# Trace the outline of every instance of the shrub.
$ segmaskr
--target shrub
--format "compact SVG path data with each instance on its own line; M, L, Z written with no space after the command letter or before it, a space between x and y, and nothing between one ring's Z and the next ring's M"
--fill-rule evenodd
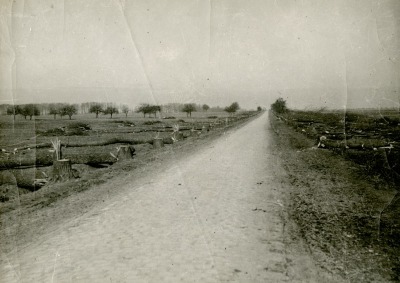
M352 113L346 113L345 116L345 120L347 123L351 123L358 122L358 121L360 117L358 114Z
M239 104L236 102L232 103L230 106L226 107L225 107L224 111L232 115L233 114L237 112L240 108Z

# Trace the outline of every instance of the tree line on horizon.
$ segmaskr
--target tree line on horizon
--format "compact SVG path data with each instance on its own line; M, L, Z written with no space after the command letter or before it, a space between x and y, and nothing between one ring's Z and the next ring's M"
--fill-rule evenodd
M217 112L222 111L232 114L236 112L240 109L239 103L235 102L224 108L218 106L212 107L206 104L202 104L189 103L185 104L179 103L170 103L162 105L154 105L146 103L142 103L134 109L132 109L127 105L118 105L114 103L86 102L81 104L55 103L25 104L17 105L4 104L0 106L0 113L14 116L21 115L26 119L29 117L30 121L34 116L47 115L53 115L55 120L59 116L62 118L67 115L71 120L73 115L79 114L86 114L93 113L97 119L99 114L108 115L112 118L113 114L124 113L126 118L129 112L142 113L144 118L147 115L157 117L157 113L169 113L184 112L191 118L192 112L201 111L207 112L208 110Z
M53 115L55 120L58 114L62 118L67 115L71 120L73 115L80 113L86 113L84 109L85 105L81 104L81 107L77 104L57 103L44 103L40 104L33 104L11 105L1 105L3 107L2 111L4 115L4 106L6 115L13 115L15 120L16 115L22 115L26 120L28 116L31 120L33 116L48 115ZM119 112L119 109L113 104L93 103L89 108L89 113L96 113L96 117L100 112L104 114L108 114L112 115ZM129 109L125 104L121 108L124 113ZM101 108L101 111L97 110Z

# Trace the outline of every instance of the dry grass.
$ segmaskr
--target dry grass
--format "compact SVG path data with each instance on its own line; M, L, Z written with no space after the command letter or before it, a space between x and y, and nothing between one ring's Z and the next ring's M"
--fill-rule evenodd
M386 184L380 182L378 190L375 183L366 174L362 167L351 161L346 160L330 151L312 148L314 141L307 138L302 134L287 127L283 121L271 116L272 125L278 135L280 153L288 172L288 181L294 189L290 193L289 201L291 218L295 220L303 237L306 241L316 260L324 268L340 274L347 280L351 282L371 282L397 280L398 276L394 262L395 257L389 253L392 249L382 241L382 226L380 221L381 213L392 199L396 192Z

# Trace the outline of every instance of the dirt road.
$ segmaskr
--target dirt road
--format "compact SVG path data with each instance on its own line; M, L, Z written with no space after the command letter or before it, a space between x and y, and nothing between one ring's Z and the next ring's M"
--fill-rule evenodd
M291 269L293 264L284 243L284 222L281 216L285 207L282 197L283 189L278 177L284 172L270 146L267 115L266 114L235 131L229 133L193 154L170 164L169 168L140 179L131 179L121 190L126 192L123 198L112 198L88 213L76 218L52 233L44 235L41 240L7 255L2 254L2 265L0 271L0 282L273 282L292 281ZM301 275L299 281L314 281Z

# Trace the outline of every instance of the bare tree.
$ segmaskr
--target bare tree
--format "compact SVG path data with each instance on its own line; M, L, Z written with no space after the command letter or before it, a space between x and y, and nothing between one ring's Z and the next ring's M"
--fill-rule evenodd
M96 114L96 118L98 118L98 114L104 111L103 106L100 104L94 104L90 106L89 111L90 113L94 113Z
M154 118L155 116L156 118L157 112L161 112L161 106L157 105L151 105L149 111L149 113L154 114Z
M69 116L70 121L71 120L73 115L76 114L77 114L77 107L74 105L67 105L63 107L60 110L60 114L62 113L63 115L62 116L66 115Z
M35 116L39 116L40 114L39 108L35 105L33 104L27 104L23 106L20 109L18 114L21 114L26 119L28 115L30 118L31 121L32 119L32 117Z
M122 107L122 111L126 116L126 118L129 112L130 111L128 106L127 105L123 105Z
M150 105L148 104L142 103L136 110L137 113L143 113L145 119L145 115L151 112L149 112L150 108Z
M182 112L186 112L188 117L190 116L191 117L192 112L195 112L196 110L196 108L195 104L184 104L183 109L182 107Z
M56 115L59 114L59 108L54 105L50 105L49 108L49 115L53 115L54 117L54 119L56 119Z
M106 115L110 114L110 118L112 118L113 114L118 114L119 112L117 108L112 106L108 106L104 111L103 113Z
M16 116L16 115L21 114L21 110L22 110L20 106L18 105L9 105L7 108L7 115L13 115L13 120L15 120Z

